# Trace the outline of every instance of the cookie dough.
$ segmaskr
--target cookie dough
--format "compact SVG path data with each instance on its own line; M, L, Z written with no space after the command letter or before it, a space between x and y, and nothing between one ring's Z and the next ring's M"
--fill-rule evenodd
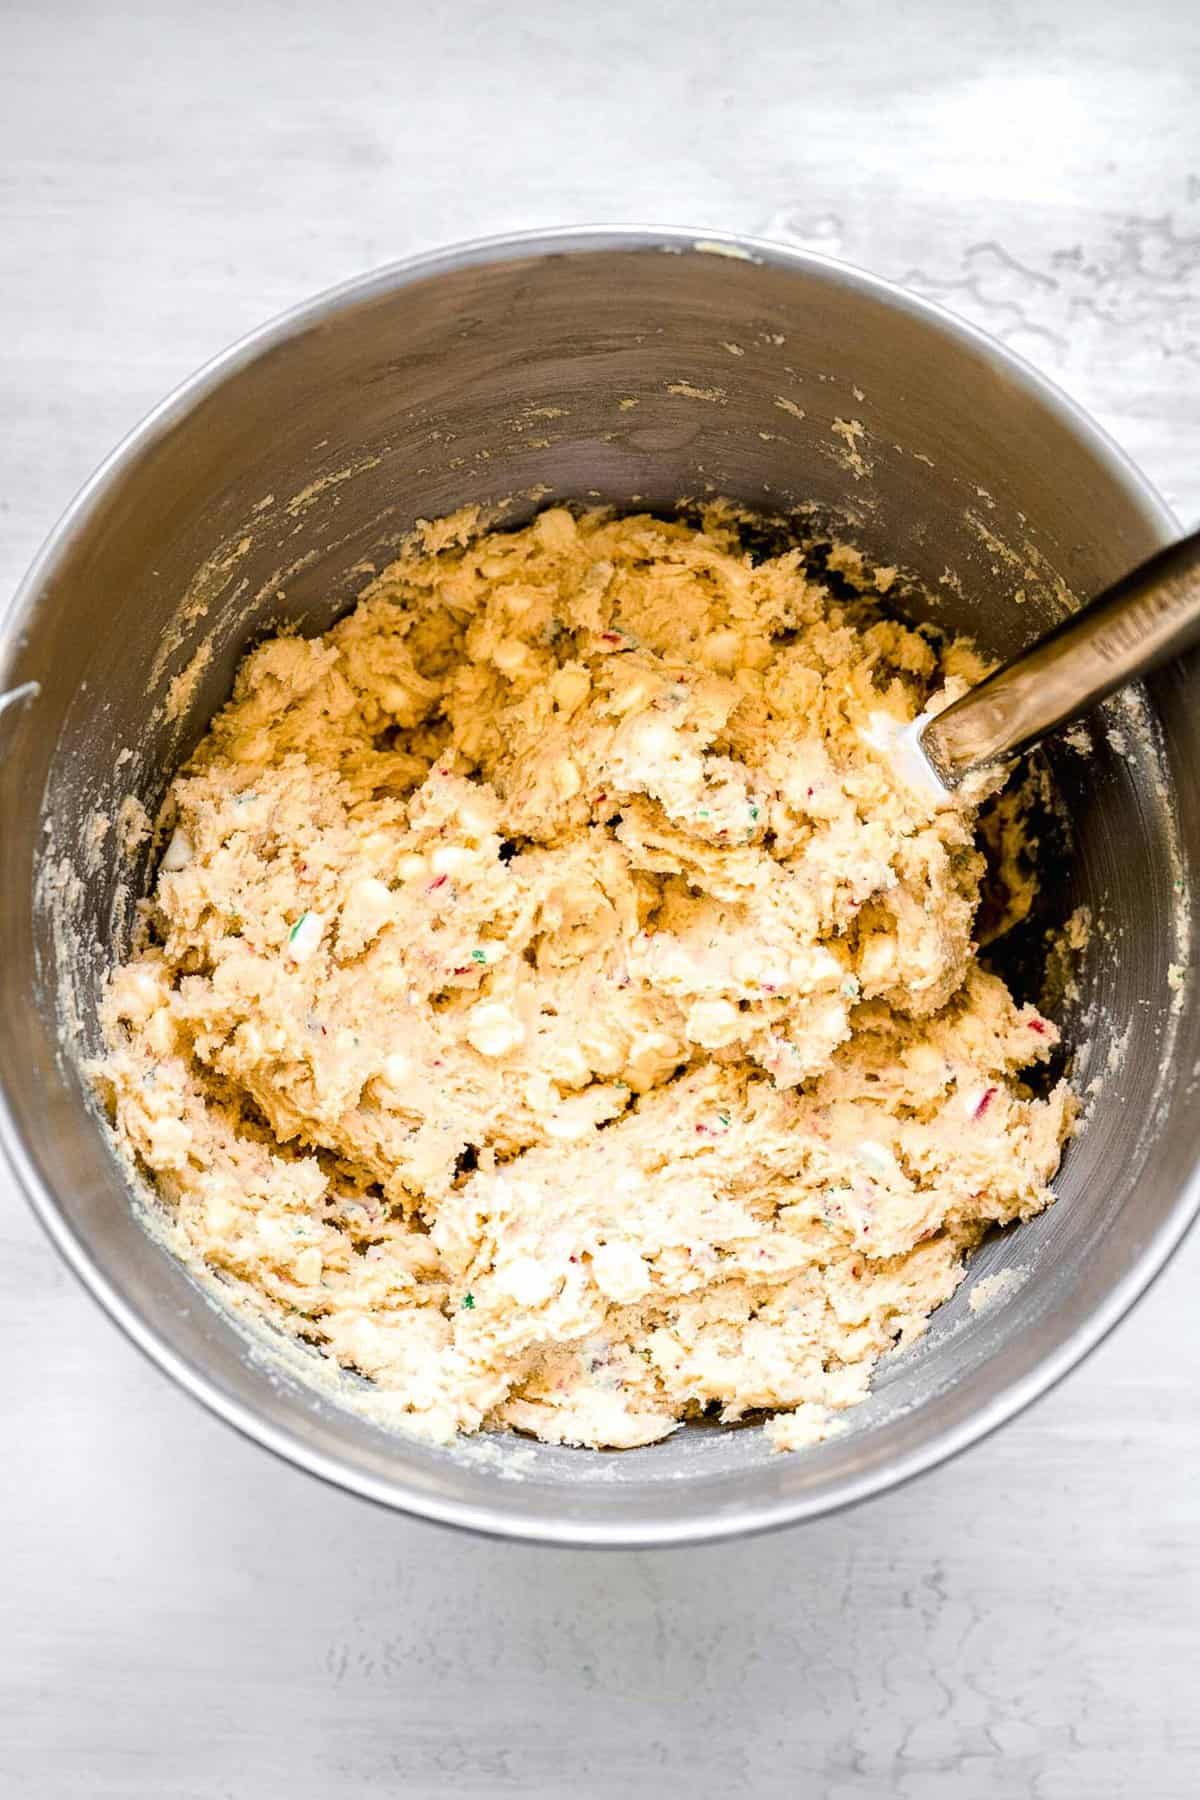
M181 1253L223 1282L229 1298L370 1380L373 1410L436 1438L503 1425L566 1444L631 1447L664 1437L689 1415L771 1409L780 1447L820 1439L865 1392L879 1356L920 1335L985 1228L1042 1210L1074 1107L1065 1085L1036 1098L1019 1077L1057 1043L1056 1028L975 961L972 933L984 869L970 806L931 806L898 786L872 739L871 717L944 704L983 673L972 649L896 623L846 584L871 585L853 558L834 585L807 572L798 551L757 561L743 549L731 511L714 507L699 525L552 508L524 529L471 536L469 517L430 526L325 637L277 636L245 657L231 700L170 790L168 837L139 949L110 979L104 1082L120 1142L154 1178Z

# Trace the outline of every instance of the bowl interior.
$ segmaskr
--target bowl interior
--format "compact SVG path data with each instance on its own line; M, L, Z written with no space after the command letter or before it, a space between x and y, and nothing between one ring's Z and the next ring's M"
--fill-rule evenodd
M773 1457L758 1430L696 1426L646 1450L598 1455L491 1437L443 1450L381 1432L247 1339L141 1227L81 1069L97 1046L96 995L150 875L147 849L125 854L121 821L131 793L153 817L173 769L201 735L248 643L284 623L322 632L414 523L475 503L514 523L556 497L666 510L720 493L769 512L806 542L842 536L920 584L900 598L1003 657L1165 539L1168 519L1115 454L1056 398L982 339L864 278L809 258L605 236L452 255L376 278L263 334L166 405L85 496L34 570L9 629L2 689L33 681L37 695L0 710L0 833L9 851L0 946L6 989L0 1039L9 1149L57 1240L129 1331L192 1389L273 1448L377 1498L501 1532L592 1541L661 1540L717 1534L817 1511L900 1477L977 1434L1066 1367L1140 1289L1185 1226L1195 1138L1183 1082L1200 1048L1182 984L1190 881L1183 846L1197 844L1197 665L1174 667L1092 726L1087 753L1058 744L1049 754L1072 842L1046 848L1043 914L1026 935L1025 962L1040 964L1043 932L1086 905L1094 923L1077 968L1078 996L1062 1006L1080 1088L1099 1083L1047 1214L988 1243L918 1349L886 1363L844 1435L803 1455ZM972 1310L971 1286L1003 1268L1015 1277L995 1303Z

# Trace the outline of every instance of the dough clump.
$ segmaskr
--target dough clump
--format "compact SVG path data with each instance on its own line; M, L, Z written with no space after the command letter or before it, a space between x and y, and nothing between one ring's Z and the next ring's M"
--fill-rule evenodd
M165 851L137 950L110 980L102 1077L121 1144L155 1180L177 1249L237 1304L369 1379L371 1411L440 1440L483 1427L513 1427L552 1442L624 1448L653 1442L704 1410L729 1420L767 1408L781 1448L819 1440L865 1392L879 1356L919 1336L985 1228L1040 1212L1074 1112L1065 1084L1039 1099L1019 1077L1058 1042L1055 1027L976 962L972 933L984 869L970 806L934 807L899 785L872 739L871 718L945 704L983 673L972 649L899 624L789 552L755 561L719 506L697 524L551 508L523 529L472 536L462 518L426 528L324 637L277 636L245 657L230 701L170 790Z

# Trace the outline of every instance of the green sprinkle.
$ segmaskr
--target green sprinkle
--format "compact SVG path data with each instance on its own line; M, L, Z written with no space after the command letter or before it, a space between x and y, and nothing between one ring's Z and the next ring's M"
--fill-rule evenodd
M710 816L709 809L701 808L698 813L698 818L707 820Z
M474 962L480 964L486 964L487 960L487 955L485 951L479 948L471 950L471 957Z
M292 943L310 915L308 911L305 911L290 930L288 934L288 941Z
M860 991L860 984L856 976L850 975L841 983L841 993L848 998L856 998Z
M751 804L749 808L750 817L752 821L757 821L759 814L759 808L757 805Z
M475 1300L473 1294L468 1292L464 1297L461 1303L461 1310L475 1310Z
M717 1114L721 1124L727 1127L731 1125L731 1117L729 1113L724 1112Z

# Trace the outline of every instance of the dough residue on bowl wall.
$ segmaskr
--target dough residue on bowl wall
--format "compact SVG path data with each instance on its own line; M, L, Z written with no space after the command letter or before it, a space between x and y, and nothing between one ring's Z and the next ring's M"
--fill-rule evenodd
M428 526L324 638L275 637L244 659L232 699L172 786L163 859L140 945L109 983L102 1082L121 1144L154 1179L178 1249L248 1307L370 1383L372 1413L435 1437L505 1425L557 1442L624 1447L655 1441L698 1412L774 1411L779 1448L819 1440L866 1390L879 1356L918 1337L985 1229L1042 1210L1075 1106L1064 1083L1038 1097L1021 1074L1053 1051L1057 1029L975 961L973 936L984 864L970 807L932 807L900 786L866 734L870 718L946 703L983 673L974 651L879 614L871 594L843 599L793 551L756 559L743 547L733 509L712 506L698 523L552 509L511 533Z

